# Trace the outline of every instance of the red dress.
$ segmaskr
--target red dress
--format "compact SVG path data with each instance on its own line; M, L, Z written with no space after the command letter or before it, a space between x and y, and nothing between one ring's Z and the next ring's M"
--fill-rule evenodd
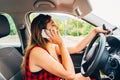
M30 71L29 66L29 59L30 51L35 47L39 47L39 46L35 46L29 50L29 53L26 59L26 62L25 71L26 69L25 74L25 80L60 80L61 78L52 74L47 71L43 69L42 70L38 72L34 72L34 73ZM47 50L46 51L49 53ZM42 47L40 47L40 48L41 48Z

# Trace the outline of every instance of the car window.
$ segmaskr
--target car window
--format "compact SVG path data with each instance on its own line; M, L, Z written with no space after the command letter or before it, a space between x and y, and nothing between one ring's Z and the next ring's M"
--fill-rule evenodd
M58 13L44 13L42 14L47 14L52 16L56 23L59 27L60 34L63 36L61 37L65 40L63 40L67 46L75 45L78 41L79 41L85 36L89 33L94 26L85 21L81 19L79 19L76 17L68 14ZM41 13L31 13L29 17L30 21L31 23L32 21L36 16L40 14Z
M6 47L10 46L17 47L21 46L18 34L16 27L13 20L11 16L5 13L1 14L3 15L7 18L10 25L10 34L7 36L0 38L0 47Z

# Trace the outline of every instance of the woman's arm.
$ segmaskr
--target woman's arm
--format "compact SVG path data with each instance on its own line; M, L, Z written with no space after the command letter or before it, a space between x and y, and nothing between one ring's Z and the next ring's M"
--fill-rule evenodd
M40 48L38 48L34 49L33 53L32 53L33 55L31 56L35 62L36 64L36 66L38 66L57 76L67 79L74 79L75 77L75 72L74 68L73 63L67 49L64 44L60 35L58 31L54 30L51 30L51 34L47 33L50 38L50 41L53 43L58 45L61 55L62 63L59 62L54 59L53 58L53 57L49 55L46 51Z
M93 29L85 38L80 41L74 46L67 47L69 53L72 54L76 53L80 53L80 51L82 51L92 40L96 35L96 34L100 32L104 33L108 32L99 27L97 27ZM58 51L60 51L58 46L56 46L56 50L59 55L60 55L60 52Z
M94 38L97 33L96 34L95 29L93 29L87 36L80 41L74 46L68 47L68 50L70 54L77 53L81 51L86 47L88 43L90 43L93 38Z
M40 69L44 69L49 72L57 76L61 77L65 79L70 79L70 80L75 78L75 73L72 61L67 50L64 48L64 44L62 44L58 46L60 46L60 47L62 59L62 63L59 62L54 59L48 52L43 49L39 47L36 47L31 51L30 56L30 62L32 62L34 66L38 66Z
M96 35L96 34L101 32L104 33L108 32L99 27L97 27L93 29L84 39L79 42L78 43L77 45L72 47L68 47L68 50L70 54L76 53L80 53L80 51L82 51L87 45L88 44L89 44Z

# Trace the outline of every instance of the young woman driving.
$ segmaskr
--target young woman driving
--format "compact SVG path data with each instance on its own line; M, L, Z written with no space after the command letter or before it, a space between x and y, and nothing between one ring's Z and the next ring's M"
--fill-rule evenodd
M104 33L107 32L100 28L95 28L80 42L75 46L74 47L70 47L66 48L59 33L59 29L57 25L55 23L51 16L42 14L41 14L34 18L34 19L31 24L31 34L30 38L29 43L27 46L23 62L22 67L24 71L25 75L25 80L58 80L62 79L71 80L90 80L90 78L89 77L85 77L83 76L79 73L76 74L74 68L73 63L71 59L70 54L72 54L82 50L94 37L97 33L102 32ZM44 36L42 35L43 29L48 36L49 36L48 38L44 38ZM61 55L61 59L58 58L58 55Z

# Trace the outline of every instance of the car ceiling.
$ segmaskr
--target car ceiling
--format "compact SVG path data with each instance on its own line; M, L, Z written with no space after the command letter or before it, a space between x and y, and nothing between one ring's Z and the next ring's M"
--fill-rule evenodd
M14 20L16 24L17 25L21 24L25 24L25 15L26 13L35 11L36 12L60 12L67 13L81 17L82 17L90 12L92 11L90 10L92 10L88 0L0 0L0 12L4 12L10 14Z

